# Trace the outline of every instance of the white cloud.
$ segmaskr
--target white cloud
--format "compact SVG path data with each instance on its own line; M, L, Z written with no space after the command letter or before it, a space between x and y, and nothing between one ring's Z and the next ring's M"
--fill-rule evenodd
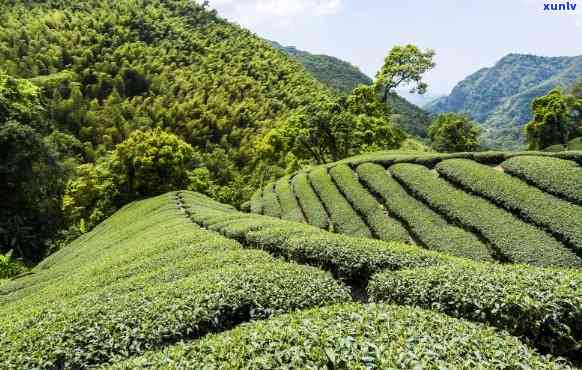
M218 10L220 15L247 26L252 25L256 25L265 22L280 22L284 24L292 22L294 17L318 17L337 14L343 9L343 0L210 0L210 6Z

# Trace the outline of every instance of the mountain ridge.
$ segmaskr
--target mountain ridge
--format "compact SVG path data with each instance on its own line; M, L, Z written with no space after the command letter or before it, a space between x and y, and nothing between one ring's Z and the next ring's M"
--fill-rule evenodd
M422 107L434 114L449 111L467 113L480 123L484 129L483 142L489 146L516 149L523 146L523 138L522 128L532 117L530 106L534 98L547 94L551 90L557 87L565 89L570 87L578 75L582 74L582 56L549 57L526 54L510 53L502 58L492 67L482 68L471 74L455 86L450 95L436 100Z

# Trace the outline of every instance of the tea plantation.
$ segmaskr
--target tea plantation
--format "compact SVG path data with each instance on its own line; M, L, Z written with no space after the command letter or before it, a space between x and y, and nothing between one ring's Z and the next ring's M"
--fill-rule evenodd
M0 282L0 369L174 368L191 369L360 368L510 368L555 369L582 366L582 261L578 236L579 206L574 200L581 153L567 153L533 156L499 153L443 155L374 153L282 178L257 192L251 202L252 213L245 213L194 192L174 192L130 204L85 235L43 261L29 273ZM555 184L544 167L565 168L569 182Z
M437 154L415 154L380 152L351 158L286 177L256 193L252 200L253 212L275 217L292 214L298 216L285 219L307 223L337 233L359 237L369 237L386 241L398 241L460 257L464 257L479 261L497 261L503 263L518 263L544 267L582 267L582 152L496 152ZM292 190L296 199L289 196Z

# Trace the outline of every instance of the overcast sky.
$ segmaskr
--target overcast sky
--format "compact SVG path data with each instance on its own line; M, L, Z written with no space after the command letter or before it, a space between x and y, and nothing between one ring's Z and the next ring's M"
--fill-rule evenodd
M350 62L372 77L381 65L386 54L393 45L412 43L422 48L431 48L437 52L437 67L426 77L430 85L429 94L434 95L446 94L463 78L481 68L492 65L507 53L524 53L551 56L582 55L582 0L569 0L577 5L577 10L568 12L552 13L545 12L543 4L553 0L314 0L210 0L211 6L217 9L220 15L253 31L259 36L314 53L321 53L335 56Z

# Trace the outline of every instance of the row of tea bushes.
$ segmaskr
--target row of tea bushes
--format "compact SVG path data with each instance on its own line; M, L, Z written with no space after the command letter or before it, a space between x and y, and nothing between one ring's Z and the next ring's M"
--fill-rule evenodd
M510 159L502 163L502 166L506 172L522 179L549 193L578 204L582 205L582 167L575 162L548 157L542 157L523 156Z
M295 194L308 223L321 229L328 230L330 227L329 217L324 207L320 201L317 195L309 183L309 179L306 173L299 173L292 179Z
M412 269L375 275L369 286L370 299L379 302L388 302L427 308L445 313L454 317L485 323L508 331L512 334L523 338L534 346L544 352L567 357L579 363L582 361L582 274L575 270L542 269L521 265L499 265L458 261L452 264L445 264L419 269Z
M284 315L265 321L242 325L229 332L210 336L192 343L184 343L113 366L111 369L143 368L166 369L183 369L204 367L210 369L349 369L444 368L466 369L481 368L519 368L554 369L565 368L562 364L545 359L515 338L487 327L450 318L444 315L417 309L380 304L364 305L349 304L327 307Z
M320 266L333 272L337 276L346 280L360 282L364 287L370 278L367 290L371 301L415 306L445 313L450 316L484 323L510 332L545 352L566 357L578 363L582 360L580 352L582 344L582 273L577 270L540 268L522 265L505 265L452 257L399 243L390 243L362 238L355 238L329 233L307 225L284 221L264 216L220 212L190 203L193 219L204 226L239 240L247 247L265 250L276 256L283 256L290 260Z
M334 167L330 170L330 174L338 188L345 196L355 210L363 216L376 238L387 241L401 241L405 242L409 240L409 235L405 228L398 221L386 214L382 205L362 186L354 172L346 165L339 165Z
M325 167L321 167L310 172L309 177L311 184L328 211L330 219L332 223L334 231L339 233L357 237L371 237L372 235L368 227L365 223L337 188ZM266 214L276 217L270 213Z
M537 225L562 239L576 251L582 254L582 207L573 204L546 193L516 178L495 170L493 168L465 160L451 160L440 163L437 167L438 172L444 177L475 194L482 196L503 208Z
M289 311L350 301L349 290L325 272L314 268L278 261L263 251L243 249L237 242L194 225L176 203L175 193L132 204L117 213L94 230L54 255L33 271L33 275L3 285L0 290L0 369L81 369L118 361L164 346L231 328L239 323ZM181 200L203 204L206 209L225 214L233 213L231 207L221 205L195 193L185 193Z
M282 213L281 218L285 220L297 222L304 222L304 218L301 209L297 200L294 193L292 185L289 180L289 177L284 177L275 183L275 190L278 197Z
M449 223L439 215L407 193L397 181L389 175L383 167L377 164L365 163L357 166L357 172L361 179L371 191L379 195L390 212L407 225L410 232L418 242L429 249L453 255L484 261L494 261L489 248L472 233Z
M436 211L444 215L449 219L480 234L496 249L498 253L514 263L524 263L540 266L551 266L578 267L582 266L582 259L544 231L520 220L509 212L499 208L485 199L469 194L454 187L446 181L438 177L424 166L411 164L400 164L390 167L390 173L406 188Z

